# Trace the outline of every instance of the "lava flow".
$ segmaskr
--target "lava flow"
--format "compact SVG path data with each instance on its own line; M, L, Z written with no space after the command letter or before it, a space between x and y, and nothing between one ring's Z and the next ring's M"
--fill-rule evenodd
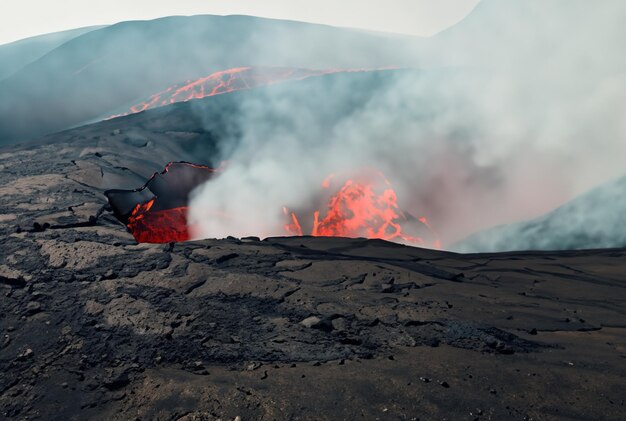
M423 246L427 245L426 239L417 232L425 231L434 248L440 248L440 241L425 217L416 218L411 214L401 211L397 203L397 195L389 182L382 173L376 171L365 175L347 179L336 193L332 194L328 200L324 214L319 210L313 210L310 235L315 236L360 237L385 240ZM303 235L304 231L296 213L283 207L283 211L290 220L284 227L287 233L294 235ZM322 184L322 189L329 191L336 177L331 175Z
M346 71L351 72L362 70L317 70L276 67L240 67L217 72L193 81L188 80L184 83L175 85L153 95L144 101L130 107L129 111L109 117L109 119L140 112L150 109L175 103L188 101L226 93L269 85L288 80L301 80L309 77L337 73Z

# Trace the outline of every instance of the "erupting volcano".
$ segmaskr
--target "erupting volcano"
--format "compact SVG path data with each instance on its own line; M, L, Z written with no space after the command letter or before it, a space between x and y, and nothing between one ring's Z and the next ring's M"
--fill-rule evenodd
M148 99L130 107L129 111L109 117L109 119L124 116L167 105L226 93L269 85L289 80L301 80L310 77L343 72L355 72L364 70L342 70L338 69L324 70L318 70L278 67L240 67L216 72L193 81L189 80L184 83L174 85L162 91L152 95Z
M314 211L302 212L311 216L301 223L296 212L283 207L283 212L290 221L284 225L284 234L302 237L307 231L313 236L340 237L361 237L399 242L408 244L440 248L440 243L435 232L424 217L417 218L399 209L396 193L387 179L378 171L356 173L347 179L332 175L323 180L320 194L316 195L314 202L323 206L313 206ZM190 191L211 178L218 171L205 166L186 163L169 163L163 172L157 173L141 188L134 190L108 190L106 194L115 214L125 225L139 243L163 243L187 241L191 239L188 217Z

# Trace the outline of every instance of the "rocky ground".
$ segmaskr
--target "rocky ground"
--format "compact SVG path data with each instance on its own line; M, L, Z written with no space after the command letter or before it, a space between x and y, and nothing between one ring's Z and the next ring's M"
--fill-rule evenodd
M137 187L170 160L194 160L186 146L207 136L196 132L161 132L139 128L107 131L107 124L78 129L23 146L0 150L0 417L23 419L162 419L166 420L339 419L448 419L452 420L553 419L621 420L626 409L626 250L609 250L460 255L361 239L291 238L209 240L171 245L139 245L105 208L104 189Z

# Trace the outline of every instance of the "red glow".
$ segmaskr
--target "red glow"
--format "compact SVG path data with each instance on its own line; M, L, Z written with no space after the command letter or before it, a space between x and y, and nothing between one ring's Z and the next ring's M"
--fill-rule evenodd
M163 243L188 241L190 237L187 221L187 207L181 207L159 211L150 211L154 203L155 199L153 199L144 204L138 204L133 211L127 226L135 238L138 243Z
M331 195L323 212L315 209L312 214L312 223L311 236L361 237L393 241L425 246L426 242L421 236L409 234L403 225L409 225L409 216L400 210L397 203L397 195L388 180L379 172L373 172L369 174L347 179L337 191ZM296 213L284 208L283 212L291 221L283 227L291 235L303 235L303 230ZM413 225L417 223L425 229L431 238L437 236L430 226L426 217L414 218ZM322 189L330 189L335 176L331 175L322 182ZM431 245L435 248L440 248L440 241L436 238Z
M145 110L180 102L184 102L194 99L199 99L211 96L269 85L288 80L301 80L309 77L342 72L356 72L365 70L316 70L289 68L240 67L217 72L201 78L172 86L151 96L146 100L132 106L127 112L109 117L113 118L141 112Z
M192 239L190 235L191 230L189 226L187 216L188 210L188 206L179 206L168 208L168 203L160 203L157 195L153 198L145 203L140 203L136 205L128 219L127 227L138 243L159 243L182 242ZM203 172L206 171L209 175L221 171L227 163L223 161L218 169L214 169L206 166L189 163L183 163L187 167L194 168ZM162 176L168 173L174 164L181 164L170 162L160 174ZM205 181L205 177L200 177L197 182ZM152 179L158 175L156 173Z

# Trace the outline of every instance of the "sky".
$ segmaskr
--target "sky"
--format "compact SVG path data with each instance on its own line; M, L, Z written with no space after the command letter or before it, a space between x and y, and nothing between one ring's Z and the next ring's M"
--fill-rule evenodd
M105 0L1 0L0 5L0 45L33 36L86 26L109 24L130 20L142 20L174 15L215 14L219 15L242 14L282 19L286 19L379 31L424 36L429 36L456 23L468 14L479 0Z

